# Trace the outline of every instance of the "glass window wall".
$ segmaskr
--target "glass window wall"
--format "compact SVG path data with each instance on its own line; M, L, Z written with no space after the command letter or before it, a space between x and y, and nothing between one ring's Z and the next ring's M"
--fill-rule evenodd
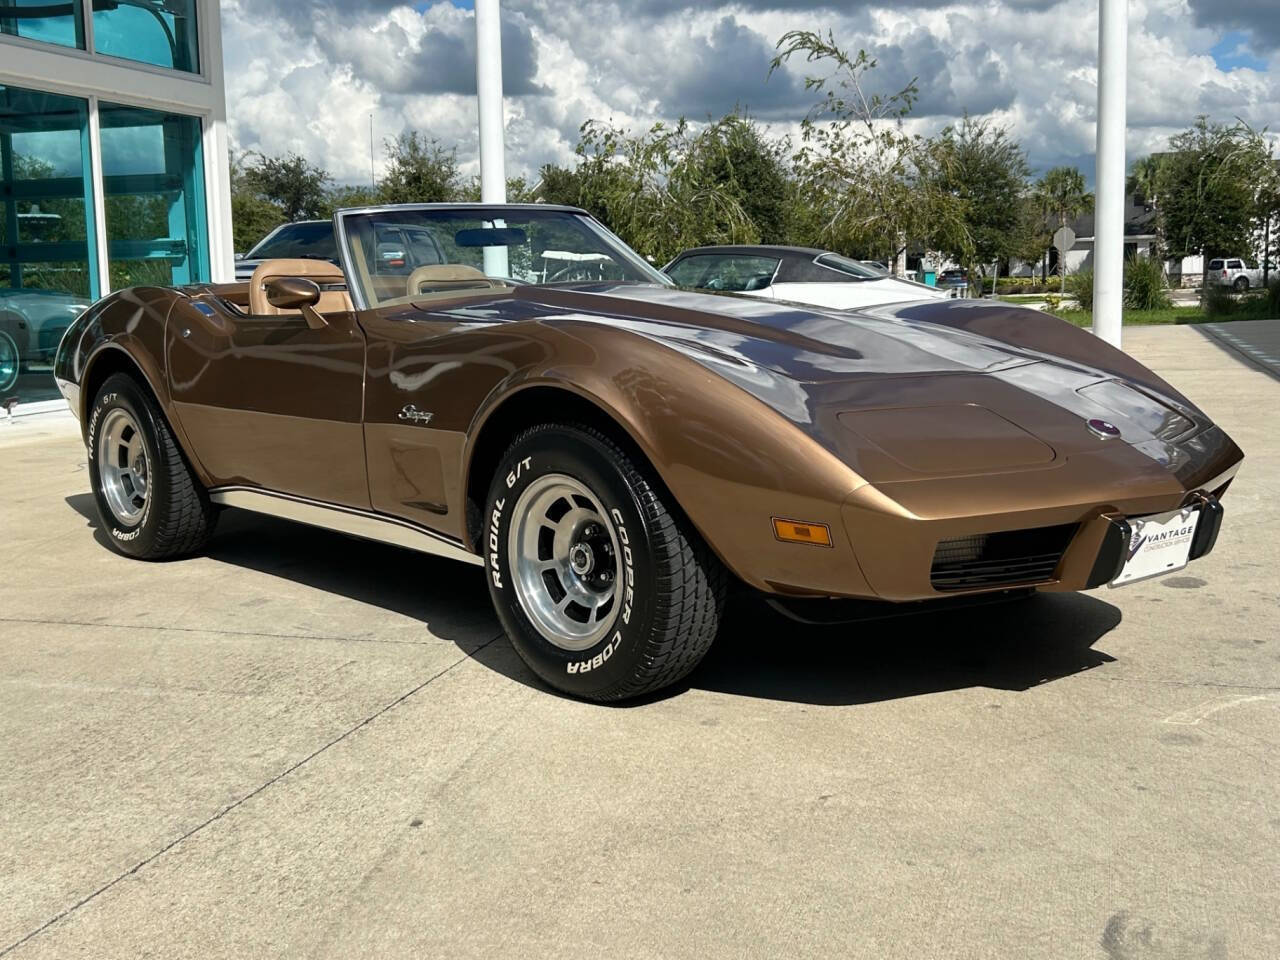
M15 397L21 402L58 398L52 377L52 359L63 331L99 293L90 166L87 100L0 85L0 403Z
M106 3L95 2L93 10L94 51L103 54L193 73L199 72L196 0L112 0Z
M99 112L111 289L140 285L174 285L207 281L210 275L201 140L201 123L199 118L102 103Z
M84 49L85 44L82 0L0 0L0 33L59 45Z

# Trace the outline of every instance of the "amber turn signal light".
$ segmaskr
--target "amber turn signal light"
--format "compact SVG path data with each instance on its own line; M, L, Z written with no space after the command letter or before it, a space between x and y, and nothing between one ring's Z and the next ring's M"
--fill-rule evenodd
M776 539L785 542L810 544L831 547L832 543L830 531L828 525L817 523L805 523L786 519L773 518L772 522Z

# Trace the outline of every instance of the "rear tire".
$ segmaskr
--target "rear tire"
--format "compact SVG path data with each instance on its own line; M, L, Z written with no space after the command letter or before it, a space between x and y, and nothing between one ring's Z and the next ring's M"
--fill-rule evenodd
M149 560L171 559L198 551L211 535L217 514L206 492L194 475L161 412L148 393L126 374L113 374L103 383L89 413L87 440L90 479L102 526L115 550L127 556Z
M502 459L486 500L482 541L491 596L505 630L523 661L548 684L573 696L601 702L628 699L674 684L695 668L715 640L725 600L727 573L644 466L607 436L587 426L541 425L520 433Z
M1235 291L1240 293L1247 292L1250 287L1250 282L1247 277L1241 276L1234 281L1234 287Z

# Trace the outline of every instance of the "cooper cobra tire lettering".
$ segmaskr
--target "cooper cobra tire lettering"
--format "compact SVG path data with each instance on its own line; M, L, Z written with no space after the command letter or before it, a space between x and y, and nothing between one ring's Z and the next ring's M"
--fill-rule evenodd
M634 603L635 575L633 557L628 534L620 511L614 507L612 514L619 533L619 539L622 546L625 574L625 578L622 617L624 624L630 624Z
M589 660L567 663L567 674L584 674L598 668L608 661L622 644L623 639L622 631L618 630L605 648Z

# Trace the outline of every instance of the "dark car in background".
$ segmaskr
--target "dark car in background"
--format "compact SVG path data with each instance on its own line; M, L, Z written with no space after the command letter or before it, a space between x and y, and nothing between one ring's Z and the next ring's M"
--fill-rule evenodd
M338 253L331 220L301 221L283 224L273 230L242 257L236 258L235 275L237 282L249 280L258 265L267 260L280 259L314 259L337 263Z

